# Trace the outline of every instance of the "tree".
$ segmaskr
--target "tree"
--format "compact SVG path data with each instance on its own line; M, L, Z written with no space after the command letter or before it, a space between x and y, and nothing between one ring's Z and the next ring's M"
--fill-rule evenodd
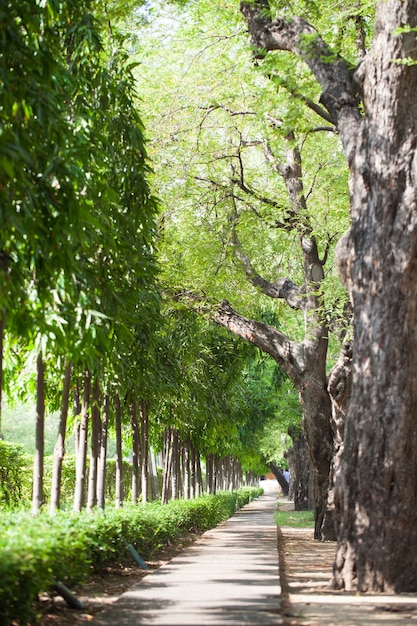
M414 377L417 346L415 335L417 309L416 276L417 225L416 221L415 162L417 103L414 95L417 84L417 48L416 44L417 4L415 0L389 0L377 3L374 40L362 62L355 67L331 49L313 27L302 17L272 16L268 2L261 0L253 3L243 2L240 7L247 20L253 44L259 51L282 50L295 53L307 64L322 90L320 99L336 126L350 171L351 187L351 227L338 251L342 276L352 298L354 315L353 374L351 395L346 420L344 449L337 491L337 503L340 519L334 582L338 587L366 591L417 591L415 512L416 508L417 434L415 426L417 391Z
M58 385L49 381L59 380L65 360L72 362L74 380L84 371L104 386L105 375L122 376L122 361L126 354L114 349L118 341L127 347L140 321L152 332L150 321L157 316L156 298L150 297L156 308L141 306L150 293L155 296L156 261L154 251L156 201L150 193L146 178L148 167L142 124L138 114L132 69L116 21L122 19L132 7L132 2L113 2L110 12L98 2L0 0L0 13L5 26L0 35L0 107L2 112L0 139L0 201L2 213L2 229L0 235L0 384L3 380L3 333L8 344L27 351L26 338L47 345L48 353L43 355L50 403ZM84 395L81 446L75 509L79 509L84 501L85 451L89 429L90 395L87 388ZM92 408L92 460L90 506L94 505L100 419L96 399ZM54 508L59 505L60 467L65 449L64 442L66 416L62 415L54 474ZM35 474L41 476L41 459L37 458Z
M333 453L331 422L332 405L327 389L329 328L336 306L328 304L327 290L334 285L328 252L340 222L332 218L343 204L347 215L348 200L345 186L335 203L328 209L323 201L326 180L345 179L331 157L337 149L333 126L327 111L310 99L315 90L309 85L306 112L301 118L281 92L292 95L292 87L270 65L263 76L255 68L242 35L236 8L220 1L214 8L201 1L194 12L187 13L187 25L169 37L168 63L161 63L161 51L158 47L158 70L150 63L153 72L167 71L168 76L155 82L164 85L164 94L157 100L161 111L155 125L156 106L147 115L149 131L158 128L152 149L157 153L155 182L168 208L163 215L164 243L162 251L165 266L172 270L166 281L189 288L181 291L190 302L199 288L210 301L223 300L212 315L216 322L272 356L297 388L303 408L305 436L318 476L316 538L321 535L327 505L330 469ZM323 151L319 159L310 157L303 171L301 152L319 141ZM316 115L325 123L329 138L317 140ZM274 321L264 323L261 313L266 310L274 314ZM180 61L176 62L176 43L180 50ZM325 539L335 535L331 525ZM293 63L290 71L299 72L299 66ZM173 87L170 101L166 85ZM173 66L172 75L164 68ZM329 167L324 176L324 163Z

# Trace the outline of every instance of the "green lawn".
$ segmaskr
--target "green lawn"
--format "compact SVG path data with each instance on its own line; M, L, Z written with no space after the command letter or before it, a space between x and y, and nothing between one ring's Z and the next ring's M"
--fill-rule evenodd
M294 511L278 510L275 514L275 519L277 526L285 526L303 528L314 528L314 511L311 510L307 511Z

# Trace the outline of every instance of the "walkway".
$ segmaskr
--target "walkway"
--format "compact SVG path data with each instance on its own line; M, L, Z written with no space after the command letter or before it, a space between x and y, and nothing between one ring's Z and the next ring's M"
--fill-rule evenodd
M239 626L251 624L274 626L284 624L280 615L280 591L278 570L277 529L273 519L277 504L277 493L266 493L240 510L231 518L214 529L206 532L195 543L165 565L144 577L140 583L124 594L106 611L93 621L101 626L154 626L193 625Z

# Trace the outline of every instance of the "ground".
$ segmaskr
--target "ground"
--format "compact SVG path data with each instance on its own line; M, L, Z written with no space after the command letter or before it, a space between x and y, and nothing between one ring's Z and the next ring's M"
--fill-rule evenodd
M379 623L388 626L417 626L417 594L364 594L335 591L331 586L332 568L336 547L335 543L314 541L312 529L280 526L278 530L279 566L281 589L281 613L283 626L374 626ZM146 575L146 571L133 564L110 570L101 576L94 576L85 585L72 590L83 605L83 609L71 609L61 597L45 595L40 598L39 611L42 615L41 626L71 626L93 622L96 616ZM155 569L167 562L195 540L198 535L191 535L172 546L167 546L155 555L154 560L146 562L150 569Z
M38 603L38 610L41 615L40 626L73 626L79 624L91 623L97 615L108 607L111 603L115 602L120 595L132 587L146 575L146 571L133 563L132 565L110 568L102 575L93 575L86 584L70 590L76 598L81 601L83 609L72 609L59 594L42 594ZM185 536L173 545L167 545L155 554L153 560L145 561L150 570L158 568L175 556L194 541L200 534L196 533Z

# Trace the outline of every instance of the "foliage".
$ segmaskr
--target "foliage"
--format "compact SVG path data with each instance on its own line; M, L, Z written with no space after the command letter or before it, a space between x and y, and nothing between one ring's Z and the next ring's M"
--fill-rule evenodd
M156 503L103 512L74 514L61 512L52 517L43 514L34 519L27 513L4 515L1 522L2 530L0 536L0 623L33 624L36 617L33 601L39 592L50 590L55 580L59 580L70 585L84 581L93 568L100 573L109 563L117 565L129 560L127 545L132 544L143 558L148 559L155 550L168 541L174 541L186 533L196 530L207 530L234 514L236 508L259 496L262 489L247 489L243 491L206 496L194 501L175 502L164 506Z
M23 509L30 506L32 497L32 472L33 460L32 456L24 453L21 445L0 441L0 510ZM66 455L63 460L61 486L61 508L65 510L71 509L73 505L75 482L75 457L71 455ZM106 501L110 504L115 501L115 481L116 463L115 459L106 459ZM53 460L53 456L45 456L44 461L44 491L45 503L50 500ZM127 461L123 461L123 486L125 496L128 500L131 487L131 464ZM89 458L87 461L86 476L88 481L88 472Z
M138 113L132 67L114 19L124 19L127 9L119 2L113 3L110 15L98 2L65 0L44 2L1 0L0 9L5 25L0 40L0 103L2 114L0 133L0 207L2 214L0 292L0 309L6 312L5 383L13 396L24 396L33 385L32 351L42 350L47 366L48 400L56 405L63 359L72 355L75 372L86 367L119 371L125 354L113 350L114 341L120 341L120 347L137 346L136 330L157 316L155 280L157 269L154 251L156 201L150 192L146 177L149 170L142 123Z
M21 504L24 500L24 495L27 491L24 478L28 476L27 468L28 458L23 452L22 445L5 442L0 440L0 503L9 506Z

